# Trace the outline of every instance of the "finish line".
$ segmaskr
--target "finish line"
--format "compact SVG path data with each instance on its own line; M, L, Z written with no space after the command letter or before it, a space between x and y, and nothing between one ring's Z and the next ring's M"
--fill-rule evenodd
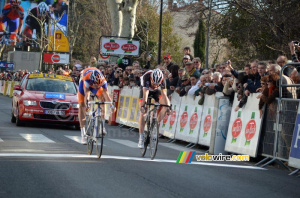
M49 158L63 158L92 159L97 159L97 156L95 155L74 154L50 154L30 153L0 153L0 158L7 157L28 157ZM176 163L176 160L158 159L151 160L150 158L127 157L121 156L120 156L102 155L100 160L102 159L106 159L127 160L140 161L151 162L172 163ZM239 165L223 164L219 163L199 162L192 162L189 164L184 164L187 165L192 165L213 166L219 167L238 168L245 169L260 170L267 170L267 169L254 166L243 166Z

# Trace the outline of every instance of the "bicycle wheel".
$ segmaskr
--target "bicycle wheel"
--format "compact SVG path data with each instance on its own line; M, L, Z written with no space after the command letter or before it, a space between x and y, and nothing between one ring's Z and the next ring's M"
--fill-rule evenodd
M96 138L97 136L96 145L96 153L98 158L100 158L102 154L103 148L103 138L104 140L103 131L103 126L104 128L102 120L100 117L97 117L96 120L96 132L97 130Z
M143 133L144 135L144 148L139 150L142 152L141 153L141 156L144 157L145 153L146 153L149 142L150 137L149 136L150 124L150 120L148 115L145 124L146 122L146 130L145 128Z
M92 130L91 124L91 120L89 116L86 116L85 127L86 133L92 134L91 128ZM93 150L93 139L89 137L87 139L87 154L90 155L92 154Z
M90 155L92 154L93 148L93 139L92 138L88 138L87 141L87 154Z
M153 120L153 122L151 126L150 137L150 145L149 143L150 155L152 161L155 157L157 150L158 142L158 138L159 132L157 120L155 120L157 119Z

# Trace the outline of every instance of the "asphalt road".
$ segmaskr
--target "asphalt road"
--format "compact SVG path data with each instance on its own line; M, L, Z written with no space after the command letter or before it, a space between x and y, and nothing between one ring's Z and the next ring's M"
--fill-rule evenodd
M140 157L140 152L137 146L138 133L135 131L131 132L126 128L121 128L107 125L108 136L104 139L104 150L102 159L97 159L94 152L92 156L86 154L86 147L78 143L80 132L67 126L48 125L35 123L26 125L22 127L17 127L10 122L11 98L0 96L0 197L107 197L223 197L270 197L274 198L293 197L300 197L299 179L294 176L288 176L288 171L272 167L265 169L254 167L254 162L197 162L193 158L193 164L176 164L180 151L188 151L182 143L167 143L167 139L160 139L158 152L154 161L149 160L148 155L145 159ZM204 150L195 149L196 154L204 153Z

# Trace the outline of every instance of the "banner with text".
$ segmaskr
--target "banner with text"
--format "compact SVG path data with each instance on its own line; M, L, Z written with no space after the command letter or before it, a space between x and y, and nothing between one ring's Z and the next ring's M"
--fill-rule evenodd
M177 139L192 143L197 143L198 139L199 132L201 124L201 122L200 124L202 114L203 106L198 105L199 97L198 97L194 99L193 98L189 96L184 96L186 97L182 97L179 114L179 122L177 122L177 126L176 129L177 131L175 135L175 139Z
M106 38L102 37L101 40L101 46L100 52L106 54L110 54L127 55L131 55L135 56L139 55L139 50L140 42L136 40L132 40L115 38Z
M182 96L181 98L178 94L172 94L171 97L172 111L170 115L166 115L162 121L161 122L160 126L160 130L159 130L161 134L169 138L174 139L178 120L179 120L179 111L182 100Z
M231 114L230 122L229 124L227 138L225 146L226 151L240 154L244 154L249 155L252 157L256 157L257 153L258 144L261 130L261 124L262 120L260 116L258 104L259 104L259 99L255 98L260 94L251 94L248 98L246 105L241 109L237 111L234 110L240 102L237 99L236 94L235 96Z
M295 124L295 128L294 130L292 142L290 151L289 164L291 166L300 169L300 108L298 108L298 112ZM300 103L299 104L300 106Z
M216 112L217 105L215 104L216 100L216 96L214 95L205 95L205 98L203 106L203 111L201 119L201 125L198 143L202 145L209 146L210 146L211 136L212 127L213 121L216 121L216 116L217 116L215 112Z
M44 63L61 64L69 64L69 54L65 54L53 53L46 53L48 52L44 53Z

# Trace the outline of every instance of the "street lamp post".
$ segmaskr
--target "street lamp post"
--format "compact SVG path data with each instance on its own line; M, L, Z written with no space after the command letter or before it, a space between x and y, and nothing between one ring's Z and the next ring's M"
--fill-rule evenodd
M161 62L161 48L162 32L162 23L163 7L163 0L161 0L160 11L160 19L159 34L159 39L158 54L158 64L162 63Z

